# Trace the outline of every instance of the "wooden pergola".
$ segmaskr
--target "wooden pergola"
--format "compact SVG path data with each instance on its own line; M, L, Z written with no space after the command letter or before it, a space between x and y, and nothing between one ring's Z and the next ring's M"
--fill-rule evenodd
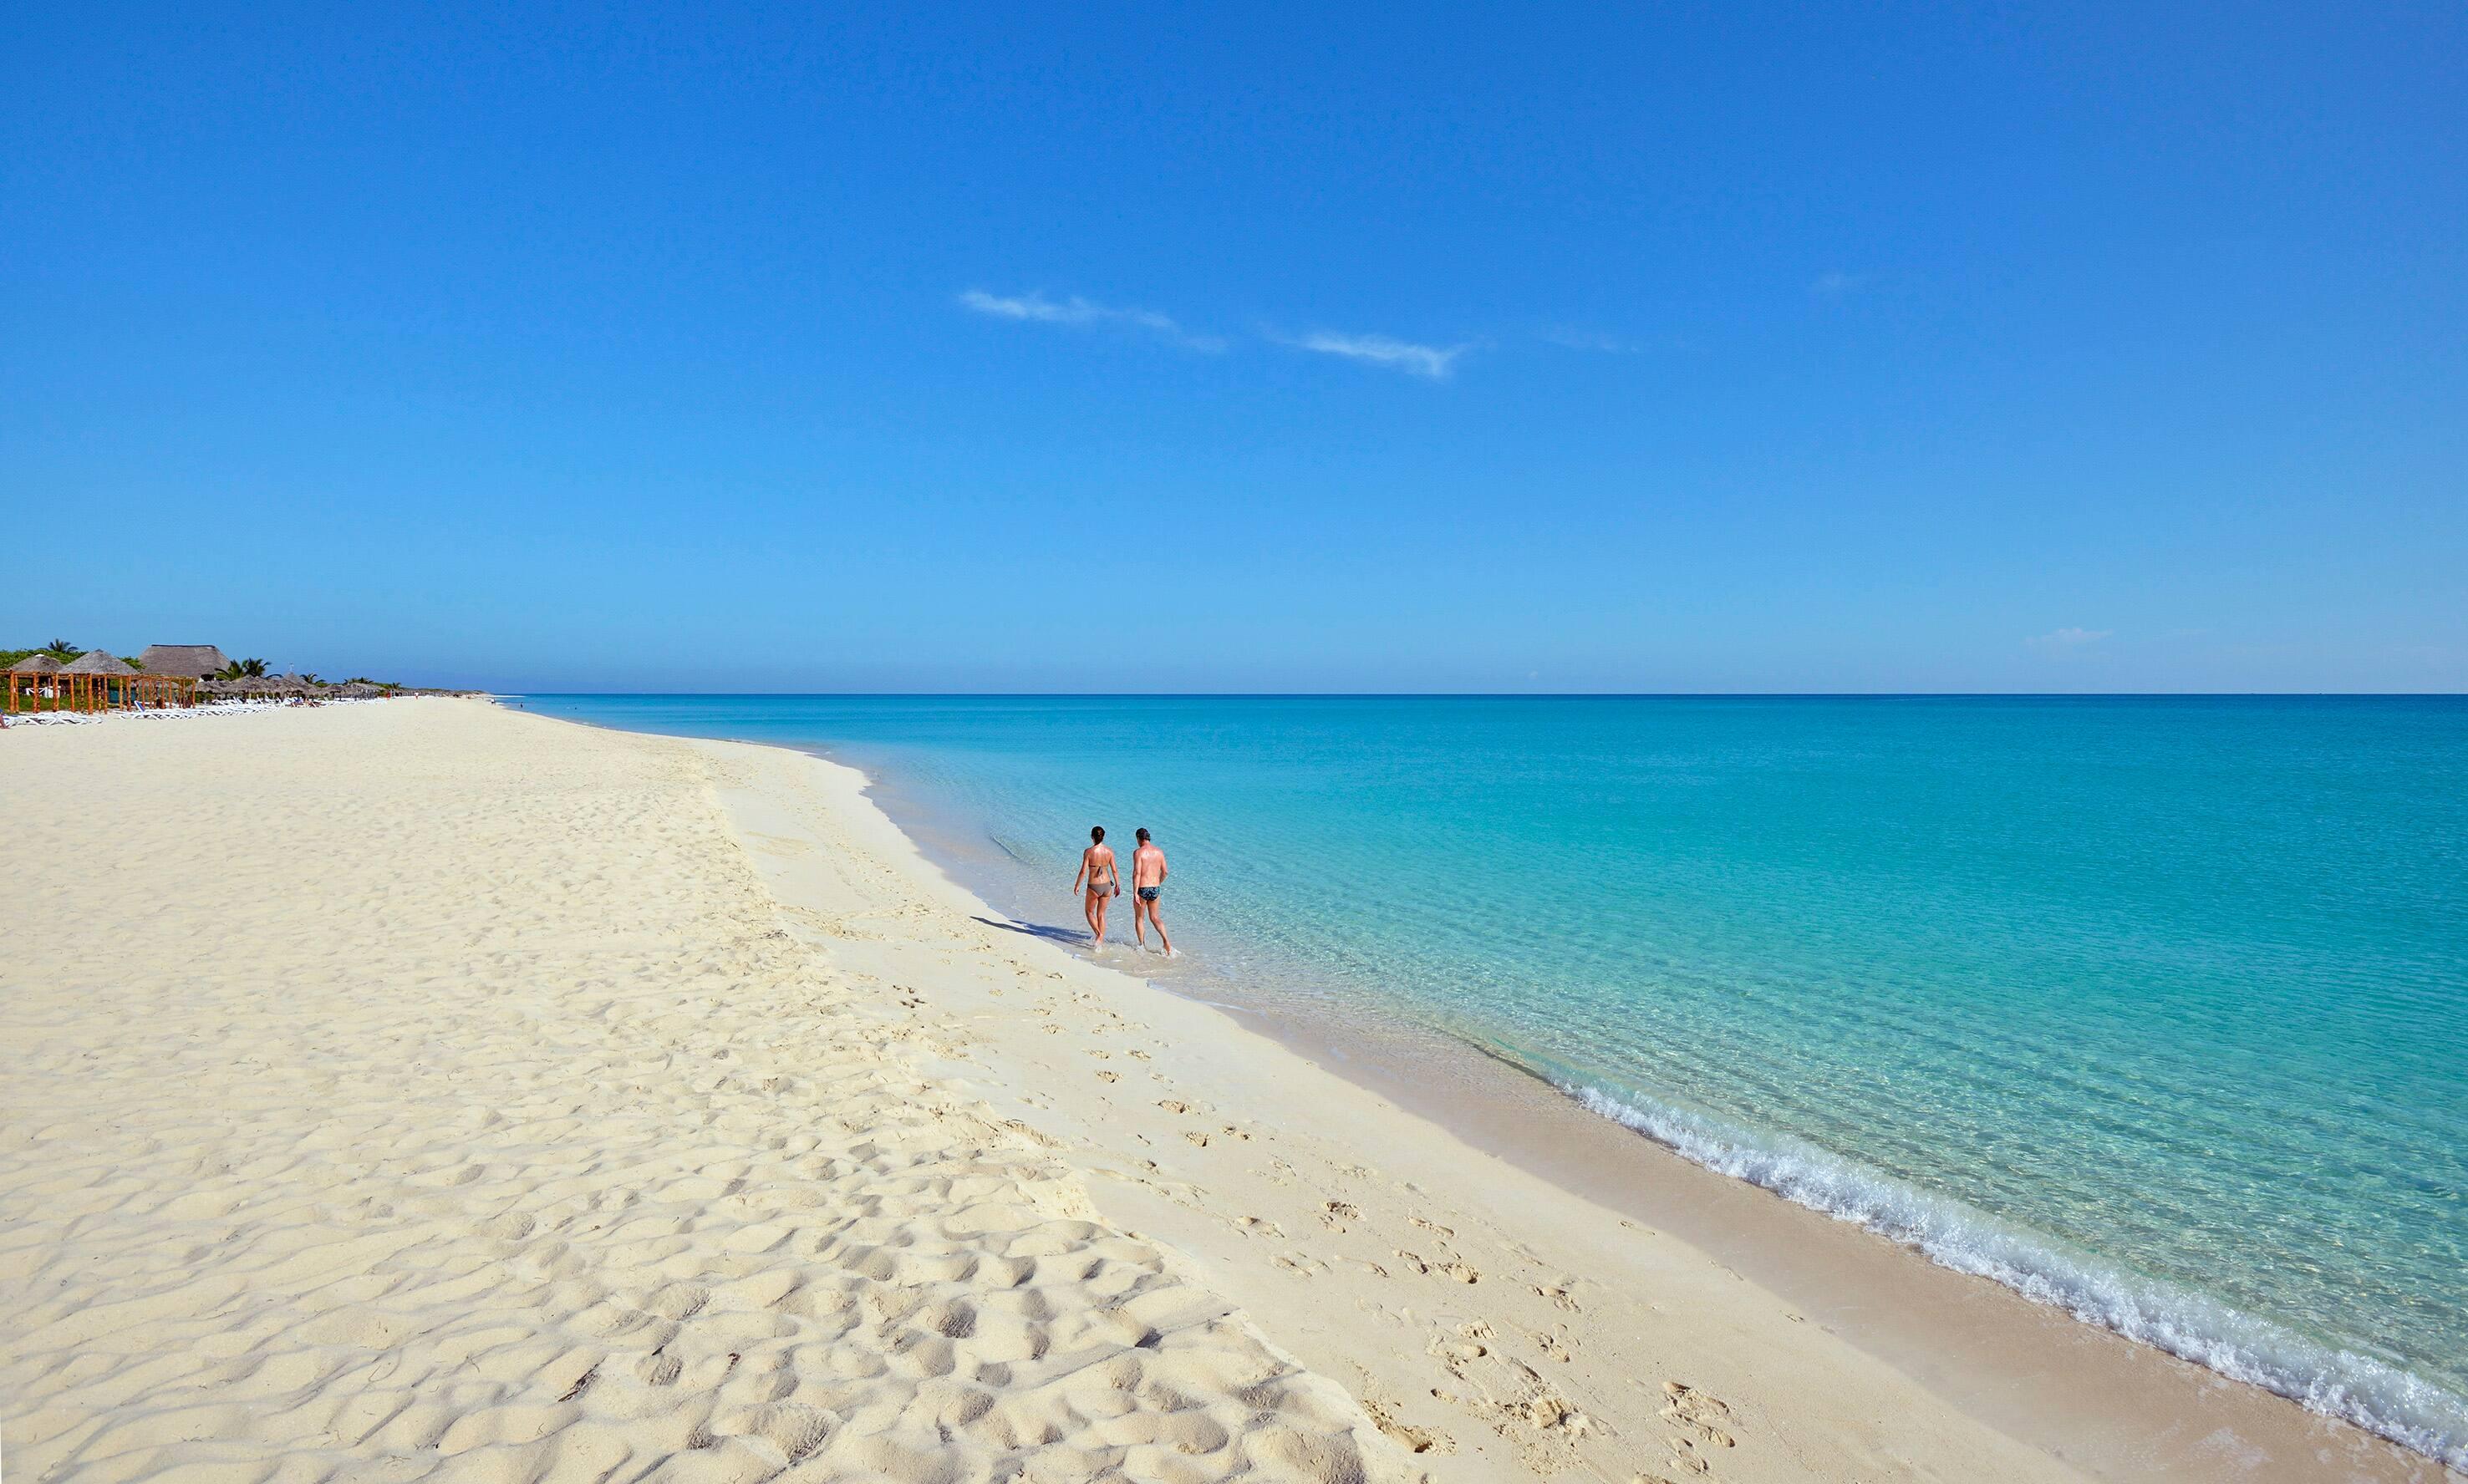
M122 666L117 672L96 666L82 668L90 655L68 667L39 668L24 662L8 673L7 708L9 712L44 711L96 712L195 706L198 682L185 676L149 674Z

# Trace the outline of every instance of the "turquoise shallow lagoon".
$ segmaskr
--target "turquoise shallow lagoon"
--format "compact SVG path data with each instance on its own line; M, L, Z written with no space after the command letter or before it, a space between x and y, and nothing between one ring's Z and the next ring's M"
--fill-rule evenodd
M1687 1154L2141 1339L2359 1422L2458 1466L2468 1454L2468 698L857 697L534 696L530 708L610 726L808 746L867 768L900 816L974 888L1024 921L1079 928L1067 883L1088 824L1154 829L1175 864L1168 919L1193 958L1175 987L1204 994L1211 981L1304 1002L1337 1019L1404 1019L1479 1044Z

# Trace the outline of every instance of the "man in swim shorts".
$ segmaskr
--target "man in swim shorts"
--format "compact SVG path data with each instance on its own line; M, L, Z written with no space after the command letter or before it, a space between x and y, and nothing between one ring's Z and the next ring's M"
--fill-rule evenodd
M1144 827L1136 831L1136 846L1133 858L1135 895L1134 907L1134 930L1141 948L1145 950L1145 926L1154 925L1166 955L1175 957L1175 951L1157 912L1162 886L1168 872L1164 852L1151 841L1150 832Z
M1084 913L1091 930L1092 954L1103 954L1108 908L1112 899L1120 896L1119 877L1114 853L1105 843L1105 829L1099 826L1091 829L1091 844L1085 848L1073 885L1077 891L1085 878Z

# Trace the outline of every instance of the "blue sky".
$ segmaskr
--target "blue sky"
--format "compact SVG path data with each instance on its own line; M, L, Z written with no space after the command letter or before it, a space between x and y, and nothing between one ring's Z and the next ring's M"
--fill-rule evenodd
M0 18L0 514L17 541L0 588L0 642L214 642L288 666L528 689L1111 690L2460 690L2468 675L2468 9L2416 6L1816 7L1018 8L434 7L17 5Z

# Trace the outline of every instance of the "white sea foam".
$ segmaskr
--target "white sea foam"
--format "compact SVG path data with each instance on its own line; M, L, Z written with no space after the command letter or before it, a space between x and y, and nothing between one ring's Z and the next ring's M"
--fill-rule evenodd
M2468 1469L2468 1403L2406 1371L2368 1357L2319 1342L2182 1287L2103 1265L2090 1254L1847 1161L1801 1141L1755 1135L1696 1113L1552 1077L1548 1080L1591 1110L1653 1138L1692 1161L1915 1248L1945 1267L1983 1276L2081 1319L2341 1418L2457 1469Z

